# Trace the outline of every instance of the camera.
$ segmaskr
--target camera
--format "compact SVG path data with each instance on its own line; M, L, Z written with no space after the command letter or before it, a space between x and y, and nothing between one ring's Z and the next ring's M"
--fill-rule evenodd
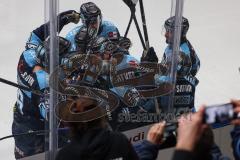
M225 104L209 106L206 107L204 115L204 123L211 124L225 124L230 123L231 120L235 119L240 118L240 114L236 114L234 111L234 107L232 103L225 103Z

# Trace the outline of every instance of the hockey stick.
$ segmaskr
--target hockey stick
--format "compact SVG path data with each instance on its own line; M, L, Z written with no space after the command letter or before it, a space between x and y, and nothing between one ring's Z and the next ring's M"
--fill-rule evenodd
M36 131L32 131L20 133L18 134L14 134L0 138L0 141L6 139L14 137L16 137L28 135L30 136L31 135L45 135L45 133L48 133L48 130L38 130Z
M132 14L131 14L129 22L127 28L125 32L124 37L127 37L127 35L129 31L133 18Z
M144 40L142 36L141 31L136 18L135 13L133 16L133 20L134 20L137 31L142 44L144 50L146 50L146 46L144 42Z
M142 0L139 0L140 9L142 21L144 35L146 48L143 52L143 57L146 57L148 51L150 46L149 43L149 41L147 29L146 22L144 9L143 2ZM160 114L159 104L157 98L154 98L155 108L157 113Z
M143 28L144 33L145 43L144 42L139 26L137 21L135 13L136 9L135 7L137 2L136 0L134 4L132 0L123 0L126 5L130 8L131 13L131 17L124 36L126 37L127 34L129 30L130 26L132 22L132 20L133 18L138 32L144 51L143 52L143 57L146 57L147 53L149 49L149 41L147 29L145 15L143 4L142 0L139 0L140 6L141 15ZM158 98L154 98L156 112L159 113L160 113L159 105L157 99Z
M149 41L147 29L145 15L143 4L143 1L141 0L139 0L141 14L143 29L144 35L146 48L146 52L144 52L144 57L145 57L147 52L149 48Z
M18 84L8 80L1 78L0 77L0 82L1 82L14 87L27 91L32 92L32 93L37 95L41 95L44 93L40 93L42 92L36 90L32 90L31 88L24 86Z
M139 26L138 22L136 18L135 11L136 11L135 7L138 1L139 0L123 0L125 4L129 7L131 12L131 16L129 22L124 36L126 37L132 22L132 18L133 19L137 30L138 34L144 50L146 50L146 45L145 45L143 37Z
M135 14L135 8L136 4L135 4L130 0L123 0L126 5L130 8L131 14L129 22L127 28L125 32L124 37L127 37L128 32L130 28L133 18L133 14Z
M48 133L49 133L49 130L38 130L34 131L30 131L17 134L14 134L10 135L0 138L0 141L6 139L14 137L18 137L25 136L30 135L28 136L32 135L43 136ZM59 132L63 131L67 131L70 129L68 128L59 128L58 130Z

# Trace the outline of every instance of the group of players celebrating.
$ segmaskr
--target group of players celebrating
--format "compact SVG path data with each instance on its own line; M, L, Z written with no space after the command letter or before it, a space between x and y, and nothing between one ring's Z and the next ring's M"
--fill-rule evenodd
M161 63L158 63L158 58L152 47L148 50L146 56L142 57L140 62L129 53L129 49L132 45L130 39L121 36L117 28L113 23L103 20L101 11L96 4L89 2L81 5L79 13L73 10L63 12L58 15L58 32L60 32L64 26L70 23L77 23L81 20L82 24L71 30L65 37L58 37L59 51L59 66L53 73L49 74L49 23L44 24L32 31L24 50L20 57L17 70L17 76L18 84L39 92L40 94L22 89L18 89L17 101L14 107L14 118L12 126L12 133L16 134L46 129L45 122L48 121L49 99L49 87L53 87L58 92L67 95L65 101L72 101L79 96L88 96L99 101L105 101L99 103L98 107L105 107L103 112L96 109L96 113L82 115L85 119L64 116L64 114L58 115L60 119L67 121L86 121L106 115L109 116L110 126L115 130L123 131L141 126L143 124L128 124L124 125L117 122L117 113L123 113L127 114L140 112L153 113L166 110L168 94L175 90L174 107L179 108L194 108L194 98L195 88L198 82L196 75L200 66L200 61L192 46L186 37L189 26L188 20L183 17L182 22L182 29L180 49L180 53L178 57L177 74L177 82L174 90L169 78L171 55L173 48L174 16L167 19L164 26L166 31L165 35L167 46ZM33 135L27 136L15 137L15 158L20 158L38 153L44 152L44 148L45 136ZM65 144L67 140L65 135L59 135L60 146ZM51 83L57 78L58 83L57 88ZM108 111L112 112L112 116L109 115Z

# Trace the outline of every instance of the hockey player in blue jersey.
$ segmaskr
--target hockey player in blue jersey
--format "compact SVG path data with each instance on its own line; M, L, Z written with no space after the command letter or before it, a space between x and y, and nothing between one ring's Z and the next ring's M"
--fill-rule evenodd
M48 63L48 51L49 42L47 39L49 36L49 23L45 23L31 32L30 38L27 41L25 49L21 55L19 61L17 71L17 80L20 85L29 87L33 90L39 91L43 95L38 95L31 92L20 89L18 89L17 101L14 107L14 118L12 126L12 133L15 134L25 133L33 131L44 130L44 126L46 119L47 121L48 106L46 102L49 99L45 97L45 93L48 92L48 77L49 75L47 71ZM44 151L44 135L39 136L32 134L19 137L15 137L15 158L17 159L39 153ZM59 33L63 27L63 26L71 22L78 23L79 19L78 13L72 10L59 14L58 18L59 22L58 31ZM70 42L66 39L59 37L59 54L60 56L67 52L70 46Z
M181 109L190 109L194 108L194 102L195 88L199 82L197 78L195 77L200 67L200 61L194 49L189 41L186 36L187 32L189 28L189 23L187 18L183 17L182 18L181 28L182 27L180 46L180 51L178 55L177 62L177 77L175 89L174 104L174 108L179 109L179 112L181 112ZM173 51L173 37L175 21L175 17L170 17L170 18L166 20L164 25L166 42L168 45L165 50L164 53L163 58L161 63L168 65L171 63L171 55ZM162 97L161 100L161 106L167 106L168 100ZM166 76L161 78L162 81L168 81L169 78L170 77Z
M200 67L200 61L195 51L190 42L187 38L186 35L189 28L189 23L187 18L183 17L182 18L182 29L180 47L180 53L181 53L179 58L178 68L177 72L178 76L182 77L187 75L196 76L197 73ZM172 53L173 41L174 23L175 23L174 20L175 17L171 17L165 21L164 27L166 31L165 34L166 39L166 43L168 44L167 48L165 50L164 54L163 61L167 61L170 55L168 55Z
M74 51L79 50L85 53L87 44L91 41L94 37L99 36L105 37L113 40L119 38L119 32L116 26L112 23L108 21L102 20L102 14L100 9L92 2L86 2L88 3L83 3L80 8L80 18L83 24L79 26L70 31L66 36L66 40L67 39L71 42L71 46L70 51Z
M121 100L118 108L112 114L113 116L112 121L110 121L112 128L115 130L123 131L139 127L147 124L142 122L133 123L132 121L125 123L119 121L119 115L122 115L123 117L127 116L132 113L136 114L139 113L156 113L155 103L152 97L151 90L154 92L151 87L148 91L146 87L148 85L155 86L154 80L154 75L150 78L145 76L141 76L142 70L135 67L140 67L140 63L137 59L130 55L128 50L131 45L130 39L124 37L120 37L119 40L110 41L109 39L99 36L97 36L91 41L88 53L95 55L102 59L102 69L100 69L101 73L95 73L98 74L98 79L97 79L94 87L100 88L106 90L113 92L118 95L119 99ZM154 56L150 56L147 54L148 56L145 60L153 59ZM162 90L156 93L161 95L166 90ZM143 97L145 96L144 91L147 93L148 98ZM140 94L137 90L142 89ZM144 89L139 86L145 86L145 89ZM153 49L151 47L151 52ZM134 87L139 87L137 89Z

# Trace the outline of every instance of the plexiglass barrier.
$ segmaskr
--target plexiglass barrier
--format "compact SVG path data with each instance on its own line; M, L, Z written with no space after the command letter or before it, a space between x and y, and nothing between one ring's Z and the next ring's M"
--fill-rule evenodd
M91 121L104 116L108 119L108 127L113 130L123 132L132 143L137 143L146 138L148 128L152 123L164 120L175 123L178 116L183 113L188 112L193 108L197 109L203 103L207 105L218 104L229 102L230 98L239 98L239 71L238 38L240 34L237 30L229 30L228 26L240 26L238 19L240 14L235 6L239 6L239 2L233 0L229 2L210 1L193 2L176 0L152 1L128 1L116 0L92 1L99 7L102 15L87 23L97 22L95 26L82 28L85 18L80 16L80 6L89 1L59 0L42 2L28 1L23 4L17 1L10 2L6 1L0 2L2 22L1 32L2 38L0 45L3 52L0 59L0 76L1 80L20 89L1 83L1 121L0 126L2 130L1 137L12 135L12 124L14 120L13 131L17 145L16 152L22 156L28 150L27 146L35 137L39 140L32 157L26 159L53 159L54 155L53 151L57 149L57 142L60 148L68 142L68 136L61 136L69 131L66 123ZM232 157L230 146L230 126L214 129L216 142L224 153ZM0 149L3 159L14 159L14 138L0 140ZM97 106L85 112L77 113L74 106L79 98L91 100ZM160 159L171 158L172 150L162 150L159 154ZM39 27L46 22L49 28L42 31ZM50 116L47 109L47 104L51 104L51 112L54 117ZM44 154L44 147L50 149L50 154ZM156 61L152 47L154 47L158 60ZM48 81L50 88L43 91L46 86ZM55 38L59 35L65 39ZM42 146L38 144L43 144L46 139L46 144ZM50 38L45 37L49 32ZM38 97L40 102L35 102ZM50 57L44 53L49 53ZM70 45L70 49L66 46Z

